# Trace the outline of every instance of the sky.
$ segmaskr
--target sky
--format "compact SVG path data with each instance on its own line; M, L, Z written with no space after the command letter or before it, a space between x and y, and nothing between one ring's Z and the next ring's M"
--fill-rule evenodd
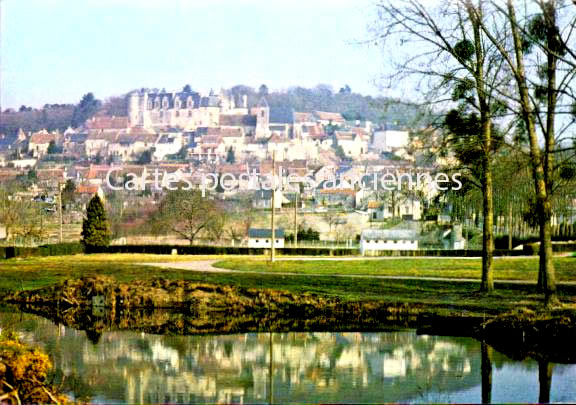
M208 1L186 0L0 0L1 13L0 28L0 109L17 108L21 105L40 107L47 103L76 103L87 91L102 99L143 87L178 90L187 84L202 92L243 84L255 87L265 84L273 91L295 86L311 87L321 83L332 85L336 91L347 83L355 92L374 95L380 94L377 82L382 70L382 54L378 48L363 44L369 37L368 26L374 19L373 0L212 0Z

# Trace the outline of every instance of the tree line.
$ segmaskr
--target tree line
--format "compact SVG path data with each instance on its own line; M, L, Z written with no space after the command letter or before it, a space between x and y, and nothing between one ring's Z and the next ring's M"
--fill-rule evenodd
M0 133L11 135L15 134L21 129L26 132L34 132L42 129L64 131L69 127L77 128L84 124L85 121L98 113L108 115L123 116L127 116L127 105L125 96L119 96L111 97L103 101L97 99L91 92L84 95L77 104L46 104L41 108L33 108L29 106L22 105L18 110L10 109L6 109L0 112Z

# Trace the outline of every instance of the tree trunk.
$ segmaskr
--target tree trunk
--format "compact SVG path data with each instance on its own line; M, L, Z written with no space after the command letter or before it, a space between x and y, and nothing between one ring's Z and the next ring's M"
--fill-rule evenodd
M518 87L523 118L526 125L530 143L530 156L532 167L540 232L540 260L539 275L540 287L544 289L546 305L554 305L557 301L554 272L552 264L552 254L550 224L550 218L551 208L546 180L547 176L547 171L543 164L538 136L536 130L530 96L525 72L523 48L514 7L513 0L508 0L507 5L512 34L514 43L516 63L517 64L515 75ZM550 146L547 139L546 151ZM548 160L547 152L544 157ZM548 131L547 137L551 135Z
M484 56L480 29L481 9L476 15L470 2L468 4L468 13L473 27L475 47L476 67L474 74L480 113L482 137L482 175L483 215L484 219L483 224L482 269L482 279L480 289L483 292L490 292L494 290L493 271L494 226L493 186L491 158L492 146L492 123L490 107L487 96L484 74Z
M491 170L487 169L484 174L483 191L483 212L484 216L483 229L482 280L480 290L483 292L490 292L494 290L493 269L493 254L494 246L493 223L493 204L492 175ZM488 168L489 166L489 162L487 162Z
M544 360L540 360L539 363L539 403L550 403L550 398L552 377L553 367L549 362Z
M487 404L491 403L492 381L492 368L491 353L491 349L483 340L481 343L481 387L482 403Z

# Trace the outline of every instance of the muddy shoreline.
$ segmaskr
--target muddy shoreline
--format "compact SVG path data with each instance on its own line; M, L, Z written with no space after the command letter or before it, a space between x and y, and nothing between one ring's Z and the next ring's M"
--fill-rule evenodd
M325 331L382 331L404 328L416 329L418 333L451 336L468 336L484 341L514 359L532 358L564 363L576 363L576 317L573 311L537 312L525 309L509 313L493 314L478 314L455 307L450 308L380 301L344 301L337 298L267 289L246 288L173 280L160 279L122 283L107 277L93 277L68 281L38 290L15 292L4 297L4 301L24 312L35 314L50 319L56 323L85 331L92 341L97 342L102 333L115 330L132 330L155 334L224 334L252 332Z

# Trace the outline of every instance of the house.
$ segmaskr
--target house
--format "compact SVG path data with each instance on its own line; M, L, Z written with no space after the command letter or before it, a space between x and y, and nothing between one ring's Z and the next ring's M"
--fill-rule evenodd
M120 134L114 142L110 142L108 146L108 155L113 156L122 161L137 161L144 151L152 151L159 137L154 133L140 133L136 134L132 133Z
M258 209L271 209L272 205L272 190L256 190L253 195L252 204L253 208ZM274 207L277 209L281 209L283 204L288 204L289 201L283 194L280 190L276 190L274 197Z
M341 147L343 152L345 156L353 159L357 159L367 152L368 146L367 140L363 136L351 131L335 131L334 138L335 145Z
M154 160L163 160L169 155L175 155L179 153L182 149L185 143L184 138L182 132L175 129L169 129L166 133L162 132L161 133L154 146L154 152L153 154Z
M376 150L380 152L391 152L395 151L399 149L406 148L409 144L410 140L408 131L396 130L391 130L387 129L383 130L375 131L373 136L372 147Z
M330 112L318 111L314 111L314 116L317 122L325 126L327 125L342 126L345 124L345 120L340 113Z
M94 116L86 121L84 124L84 129L92 133L95 132L109 132L114 133L120 130L125 130L129 128L130 124L129 117L125 116L112 116L103 115L99 116Z
M95 194L99 196L102 200L105 200L105 195L103 189L99 185L89 184L80 184L76 186L75 193L79 195L83 200L87 201L92 198Z
M386 202L371 200L367 202L367 209L372 221L380 221L391 218L396 217L406 220L420 220L421 218L422 212L420 200L416 198L402 198L396 197L396 201L393 207L391 193L392 192L386 192L389 193Z
M85 153L86 157L94 157L98 156L103 157L108 155L108 149L110 144L115 142L119 136L118 132L111 133L107 133L103 132L94 132L88 134L84 141Z
M462 234L462 224L454 224L451 229L446 230L443 234L442 241L445 249L466 249L466 240Z
M61 140L61 135L57 132L49 132L46 130L42 130L32 134L29 140L28 144L28 148L31 153L33 157L41 157L47 153L51 143L55 145L60 146Z
M362 230L360 241L360 251L362 255L366 255L377 254L378 251L393 250L418 250L418 232L411 230L399 230L389 229L385 230L375 229L368 229L363 231Z
M272 248L272 231L269 229L264 229L250 228L248 234L248 247L253 248ZM274 233L275 235L274 248L283 248L284 244L285 236L284 229L276 229Z

